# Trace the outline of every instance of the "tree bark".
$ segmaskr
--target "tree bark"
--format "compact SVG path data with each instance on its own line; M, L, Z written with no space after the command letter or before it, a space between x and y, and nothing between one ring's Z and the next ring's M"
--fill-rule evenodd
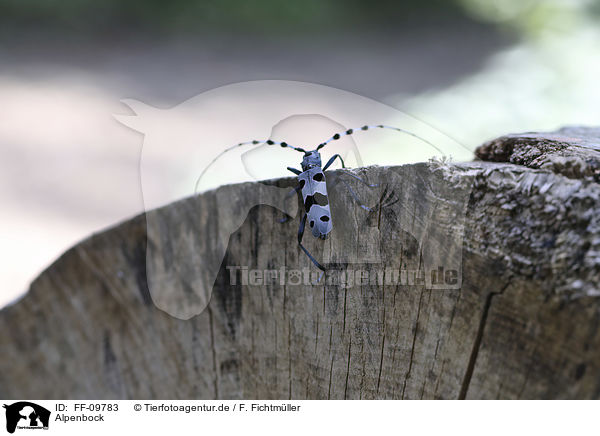
M0 393L4 398L73 399L240 399L414 399L561 398L598 399L600 391L600 130L580 127L553 132L506 135L477 148L478 161L466 163L433 162L395 167L368 167L353 173L379 186L371 188L337 171L327 173L334 231L326 242L313 238L308 227L303 242L315 257L328 265L328 274L317 283L297 283L290 270L319 272L297 246L298 218L280 225L281 208L294 216L303 204L283 205L284 194L295 185L294 178L226 186L149 212L91 237L72 248L36 279L25 297L0 312ZM363 210L348 193L348 184L370 210ZM275 281L264 283L273 271L280 271ZM394 276L395 271L406 272L405 280ZM281 267L289 274L281 283Z

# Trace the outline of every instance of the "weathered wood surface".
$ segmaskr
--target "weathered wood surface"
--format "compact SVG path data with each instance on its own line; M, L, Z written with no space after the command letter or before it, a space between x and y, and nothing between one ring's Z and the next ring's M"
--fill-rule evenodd
M386 286L375 283L349 286L231 285L227 265L244 265L258 269L301 268L312 266L296 245L297 219L281 225L276 222L282 213L270 206L256 206L230 238L212 293L201 288L206 276L197 262L218 245L219 217L210 215L220 194L243 196L256 185L235 185L178 202L145 216L140 216L86 240L67 252L35 281L26 297L0 312L0 395L4 398L199 398L208 399L257 398L261 399L344 398L600 398L600 129L571 128L552 133L513 134L482 145L475 154L482 160L463 164L434 163L359 170L368 180L384 180L400 201L367 214L338 188L331 192L334 228L351 230L354 222L368 229L366 241L357 234L351 251L380 259L363 265L345 261L339 268L373 270L399 265L408 269L445 260L460 261L460 287L429 289L424 284ZM305 241L319 259L330 246L329 260L336 261L336 248L306 236ZM293 186L292 178L269 182L273 186ZM162 237L151 236L147 228L163 228ZM368 188L355 186L359 195L369 198Z

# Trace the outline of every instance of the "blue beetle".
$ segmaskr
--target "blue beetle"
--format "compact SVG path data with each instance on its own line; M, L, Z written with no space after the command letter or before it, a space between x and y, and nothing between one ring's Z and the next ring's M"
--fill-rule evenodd
M314 237L325 240L332 230L333 225L327 192L327 186L324 172L333 164L336 159L340 160L342 168L346 168L341 156L337 153L329 159L323 167L319 150L326 146L329 142L337 140L344 136L351 135L358 131L365 131L375 128L382 128L395 130L415 137L428 144L441 153L445 154L440 149L430 142L411 132L397 127L378 124L380 125L365 125L359 128L337 133L317 146L314 150L307 151L303 148L290 145L283 141L279 142L271 140L255 140L239 143L225 150L212 160L200 175L196 184L196 189L202 176L210 166L223 154L239 146L264 144L273 145L279 145L284 148L291 148L304 154L301 166L302 170L290 167L286 168L297 176L299 184L288 194L286 198L300 191L303 197L304 211L301 218L298 233L298 243L300 247L313 263L317 267L325 272L326 268L321 265L302 244L303 237L307 221ZM371 209L361 203L350 186L342 181L346 185L355 201L365 210L370 211ZM360 181L370 187L374 187L378 184L369 184L362 179L346 171L346 174ZM287 217L279 221L285 223Z

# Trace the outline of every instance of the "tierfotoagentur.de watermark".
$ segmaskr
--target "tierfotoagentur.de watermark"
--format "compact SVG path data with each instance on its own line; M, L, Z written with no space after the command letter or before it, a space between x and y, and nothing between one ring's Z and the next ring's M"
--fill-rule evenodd
M122 100L132 111L115 117L122 123L144 135L140 159L140 175L147 231L145 280L154 306L179 319L190 319L207 309L219 272L230 275L230 285L324 285L348 288L368 283L444 290L461 288L462 250L465 214L473 185L464 177L455 178L449 166L454 159L470 160L473 151L430 125L387 104L353 93L317 84L293 81L265 80L236 83L209 90L168 109L156 108L135 100ZM284 223L292 219L300 234L307 230L303 243L290 234L290 243L299 254L307 244L316 262L329 267L327 273L290 264L274 271L252 271L248 268L232 267L230 273L220 270L224 262L257 266L250 257L225 262L231 236L243 228L250 211L257 206L275 208L283 219L261 221L261 234L289 232ZM163 206L183 199L193 210L188 219L175 218ZM297 176L297 188L264 181L290 176L290 171ZM409 263L386 257L407 249ZM304 164L314 166L308 170L316 172L307 184L309 174L297 168ZM285 258L280 252L270 268L279 268ZM304 162L302 151L314 153L311 161ZM168 156L158 169L156 156ZM420 263L412 262L412 251ZM408 265L423 271L407 270ZM302 182L309 186L303 193ZM384 269L393 265L400 269Z
M318 286L323 285L350 288L356 286L376 285L383 286L423 286L427 289L451 289L460 288L461 278L459 270L451 269L446 269L442 266L430 270L418 269L379 268L367 269L330 269L326 271L323 277L319 279L321 272L307 267L300 269L290 269L283 267L276 269L253 269L246 266L225 266L229 273L229 285L234 286L262 286L266 285L297 286Z

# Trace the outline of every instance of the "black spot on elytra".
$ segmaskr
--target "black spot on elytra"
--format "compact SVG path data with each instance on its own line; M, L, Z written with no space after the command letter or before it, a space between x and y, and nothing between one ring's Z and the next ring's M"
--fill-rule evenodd
M340 138L340 135L339 134L335 134L333 137L334 140L336 140Z
M363 130L367 130L370 128L366 125L361 128Z
M348 135L351 135L353 133L353 129L350 129L346 131L347 136Z
M282 147L286 147L289 145L285 142L281 142L280 146Z
M275 143L271 140L268 140L266 141L268 145L272 145Z
M328 222L330 220L329 216L325 215L324 215L320 217L320 220L324 222Z
M323 173L317 173L313 176L313 180L320 182L324 181L324 177Z
M327 196L320 193L316 193L313 195L307 195L304 201L305 210L308 212L314 203L320 206L324 206L328 205L328 200Z

